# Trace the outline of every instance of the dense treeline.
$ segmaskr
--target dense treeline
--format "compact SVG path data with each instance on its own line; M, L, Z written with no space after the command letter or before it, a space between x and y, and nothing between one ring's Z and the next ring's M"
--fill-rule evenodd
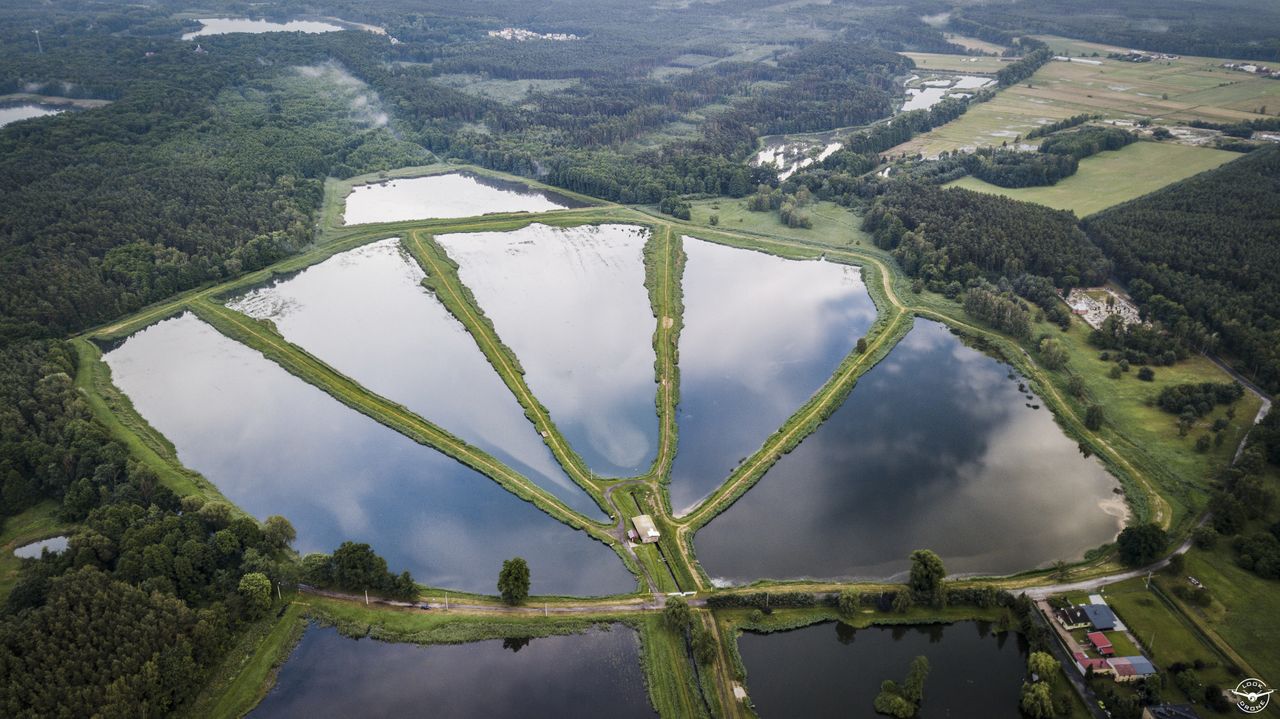
M1038 151L1045 154L1069 157L1079 160L1104 151L1118 150L1138 140L1137 136L1133 133L1118 127L1089 126L1075 131L1054 134L1043 141Z
M1192 0L1173 0L1156 5L1138 0L1081 0L1070 4L1049 0L1028 0L1023 2L976 5L963 8L952 16L950 23L954 30L999 42L995 37L1010 37L1012 33L1046 34L1082 38L1104 43L1153 51L1217 57L1254 59L1276 61L1280 55L1280 8L1264 0L1226 0L1209 4Z
M998 186L1012 188L1052 185L1064 178L1075 174L1078 168L1078 158L1067 155L989 148L980 148L973 153L963 156L963 166L967 172L977 178Z
M1032 38L1019 38L1018 43L1024 51L1024 55L1017 60L1001 68L996 75L997 84L1003 88L1021 82L1030 77L1045 64L1052 60L1053 54L1049 47L1043 43Z
M967 172L978 178L999 186L1013 188L1051 185L1076 173L1080 160L1106 150L1117 150L1137 140L1136 135L1123 129L1111 127L1088 127L1077 131L1054 134L1043 141L1038 152L1026 152L1004 149L982 148L963 157L963 164Z
M1212 171L1197 176L1153 194L1100 213L1083 223L1091 238L1115 261L1117 275L1131 283L1131 292L1146 312L1179 318L1217 335L1216 346L1239 359L1238 367L1273 391L1280 388L1280 254L1275 238L1280 235L1280 205L1274 200L1280 193L1280 148L1264 148Z
M1033 139L1050 135L1086 123L1101 116L1086 113L1073 116L1050 124L1039 126L1027 132L1026 139Z
M1189 413L1195 417L1202 417L1210 413L1217 404L1230 405L1243 396L1245 389L1237 382L1219 383L1205 382L1197 384L1190 383L1166 386L1157 396L1157 405L1166 412L1177 415Z
M275 61L314 65L330 56L321 46L307 41L290 44L229 40L207 55L194 55L188 45L150 51L145 41L111 39L79 45L67 64L42 67L47 76L120 95L111 106L8 127L0 132L0 190L6 206L0 226L0 341L22 336L58 336L116 317L185 289L269 264L291 253L310 240L311 217L320 204L324 176L395 166L426 157L425 151L398 141L386 131L352 116L347 99L321 77L308 79L259 63L264 53ZM100 73L107 60L124 63L134 77L127 86ZM28 65L0 55L0 72L11 78Z
M896 182L878 199L864 218L864 228L873 235L878 246L892 250L907 272L932 284L955 282L962 284L981 277L993 280L1003 277L1011 280L1027 273L1051 278L1058 287L1101 283L1108 274L1109 264L1076 225L1074 215L1037 205L960 189L945 189L913 182Z

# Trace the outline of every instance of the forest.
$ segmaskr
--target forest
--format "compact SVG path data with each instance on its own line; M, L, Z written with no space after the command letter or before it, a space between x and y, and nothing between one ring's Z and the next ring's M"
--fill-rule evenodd
M1082 223L1092 240L1107 254L1121 279L1132 284L1142 281L1139 304L1149 304L1154 294L1166 299L1165 313L1182 313L1214 333L1220 352L1237 360L1234 366L1274 393L1280 386L1280 247L1274 240L1280 236L1280 206L1274 200L1280 190L1280 148L1270 146L1158 192L1102 212Z
M994 3L966 6L950 18L950 27L956 31L1000 43L1012 33L1052 34L1153 51L1204 56L1272 61L1280 60L1280 7L1264 0L1223 0L1207 3L1190 0L1168 0L1158 3L1135 0L1081 0L1065 3L1048 0L1026 0L1016 3Z

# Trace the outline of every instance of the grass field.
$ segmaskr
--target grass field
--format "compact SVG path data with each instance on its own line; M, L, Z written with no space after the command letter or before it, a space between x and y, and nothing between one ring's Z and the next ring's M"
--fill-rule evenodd
M14 549L32 542L58 535L65 531L69 525L59 520L56 515L58 504L52 500L48 500L6 519L0 532L0 601L7 597L16 582L21 560L13 554Z
M1265 679L1275 683L1280 677L1280 619L1280 582L1263 579L1239 567L1236 563L1229 539L1222 539L1214 550L1193 549L1187 554L1186 573L1202 582L1215 598L1213 605L1206 610L1190 609L1237 652ZM1273 479L1270 486L1276 487L1277 481Z
M709 226L709 217L714 214L719 216L719 227L729 231L742 231L827 244L838 247L856 246L860 242L862 247L873 248L870 237L861 230L861 218L850 210L830 202L817 202L805 209L814 221L811 229L791 228L782 223L776 212L753 212L747 209L745 198L737 199L725 197L692 202L691 222Z
M531 93L555 93L569 88L580 82L576 79L521 79L513 80L483 77L479 74L445 74L434 78L435 81L474 96L509 104L516 104L525 101Z
M1154 191L1164 186L1216 167L1241 156L1237 153L1209 148L1156 142L1136 142L1119 150L1103 152L1081 161L1077 173L1050 186L1021 188L1003 188L969 176L956 180L949 185L1041 204L1057 209L1070 210L1083 217Z
M958 119L890 150L888 154L919 153L932 157L943 151L997 145L1023 135L1035 127L1082 113L1101 114L1104 118L1133 121L1149 117L1167 125L1199 119L1215 122L1233 122L1264 117L1255 111L1265 106L1270 116L1280 112L1280 83L1221 67L1225 59L1192 57L1137 63L1105 58L1112 47L1046 36L1041 38L1057 51L1080 60L1071 62L1052 61L1026 81L1000 91L993 100L974 106ZM907 53L923 69L983 69L964 55L935 55Z
M996 57L958 55L934 53L922 53L908 52L902 54L913 60L919 70L970 72L983 74L996 72L1010 63Z
M1237 680L1228 672L1225 661L1202 636L1158 595L1147 589L1144 580L1134 579L1107 587L1106 596L1109 604L1142 645L1143 652L1163 671L1175 663L1194 665L1197 660L1203 662L1204 668L1196 671L1202 681L1227 686L1234 685ZM1177 701L1189 700L1170 681L1165 690L1165 699Z

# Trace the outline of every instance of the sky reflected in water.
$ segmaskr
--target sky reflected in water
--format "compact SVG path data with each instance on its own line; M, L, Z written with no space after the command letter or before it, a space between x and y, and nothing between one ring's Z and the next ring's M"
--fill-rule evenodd
M655 323L644 282L643 249L649 231L636 226L610 225L557 228L536 224L515 231L442 235L435 238L460 267L459 275L493 323L501 340L517 355L532 393L549 409L552 420L593 471L603 476L633 476L647 471L655 456L658 426L655 404L656 387L652 341Z
M638 655L639 643L635 631L620 625L583 634L519 640L494 640L455 645L398 644L342 637L335 628L311 626L279 673L277 684L250 716L257 718L292 717L482 717L489 719L536 717L639 719L657 716L649 702Z
M739 648L747 673L746 688L761 719L780 717L874 717L873 703L884 680L903 681L915 656L926 656L931 666L918 716L922 719L949 717L956 719L1018 719L1021 685L1025 674L1026 648L1016 633L993 634L986 623L969 622L947 625L876 627L855 630L835 621L768 635L745 633L739 638Z
M274 322L281 334L376 393L400 403L467 442L486 451L590 517L604 519L603 510L565 475L514 397L477 346L473 338L421 282L425 274L394 238L346 251L286 279L252 291L228 304L232 308Z
M680 399L678 410L679 438L670 487L672 507L681 514L713 491L827 380L875 320L876 312L856 267L817 261L796 261L684 237L687 259L683 283L685 321L679 345Z
M346 199L344 222L349 225L380 222L469 217L493 213L522 212L537 212L586 206L585 204L555 192L532 188L522 183L497 179L466 172L456 172L413 178L397 179L354 187Z
M478 473L355 412L246 347L224 337L190 314L148 327L105 355L116 385L128 395L141 415L175 444L183 464L203 474L231 500L260 519L275 513L287 517L297 528L299 552L331 551L344 540L370 543L395 570L408 569L420 583L494 594L501 561L517 555L530 561L533 593L604 594L631 591L636 583L612 550L581 532L570 529Z
M821 427L775 465L756 486L696 535L697 554L710 575L720 581L745 582L760 578L825 577L887 578L907 571L907 555L916 548L932 548L942 556L950 573L1010 573L1081 556L1086 550L1112 540L1123 524L1125 511L1115 480L1095 458L1085 458L1055 423L1047 408L1031 409L1041 401L1020 391L1009 367L964 344L941 324L918 319L914 328L886 359L862 377L847 401Z

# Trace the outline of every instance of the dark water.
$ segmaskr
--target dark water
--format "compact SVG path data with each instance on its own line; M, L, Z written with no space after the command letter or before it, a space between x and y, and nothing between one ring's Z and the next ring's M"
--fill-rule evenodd
M303 347L374 392L398 402L469 443L489 453L564 500L571 507L591 517L605 519L602 509L565 475L512 394L479 349L471 335L420 282L424 275L416 263L401 249L398 239L389 239L344 252L287 279L250 292L228 305L257 318L272 320L285 338Z
M955 719L1018 719L1021 684L1025 674L1026 648L1016 633L990 634L985 623L968 622L950 625L929 625L852 629L840 623L826 623L790 631L763 635L746 633L739 638L739 649L747 671L746 689L762 719L785 717L877 717L872 705L883 681L890 679L902 683L915 656L927 656L930 667L918 716L924 719L951 717Z
M682 514L718 487L741 461L760 447L830 376L875 320L875 307L855 267L815 261L795 261L685 237L686 265L683 284L685 323L679 340L680 402L678 409L679 438L670 487L672 507Z
M278 675L277 685L250 716L257 717L483 717L487 719L538 717L626 719L657 716L649 702L638 657L639 642L633 630L618 625L609 631L595 630L585 634L518 640L496 640L457 645L390 644L367 639L355 640L343 637L335 629L312 626Z
M573 531L476 472L369 419L291 375L256 352L224 337L189 314L146 328L106 355L116 385L129 395L140 414L174 443L184 464L202 473L234 502L259 518L281 513L297 527L299 552L331 551L344 540L368 542L397 570L409 569L417 581L437 586L493 593L502 559L523 555L531 566L533 593L603 594L632 591L636 584L612 550L581 532Z
M349 225L366 223L478 216L491 213L522 212L541 212L560 209L586 207L586 203L555 192L533 188L526 184L467 172L453 172L414 178L396 179L354 187L346 199L344 222Z
M775 465L756 486L696 536L697 554L711 576L736 583L766 577L888 577L907 571L907 555L916 548L932 548L942 556L950 573L1010 573L1081 556L1085 550L1112 540L1122 525L1124 510L1115 481L1095 458L1086 459L1053 421L1050 412L1018 389L1021 379L1009 379L1009 367L964 344L941 324L920 320L885 360L862 377L848 400L821 427Z
M593 471L604 476L635 476L648 470L656 454L658 425L655 404L656 388L652 339L656 324L644 284L643 248L649 232L636 226L610 225L557 228L536 224L515 231L441 235L436 238L460 268L459 275L493 323L500 338L518 356L531 391L544 404L560 431Z

